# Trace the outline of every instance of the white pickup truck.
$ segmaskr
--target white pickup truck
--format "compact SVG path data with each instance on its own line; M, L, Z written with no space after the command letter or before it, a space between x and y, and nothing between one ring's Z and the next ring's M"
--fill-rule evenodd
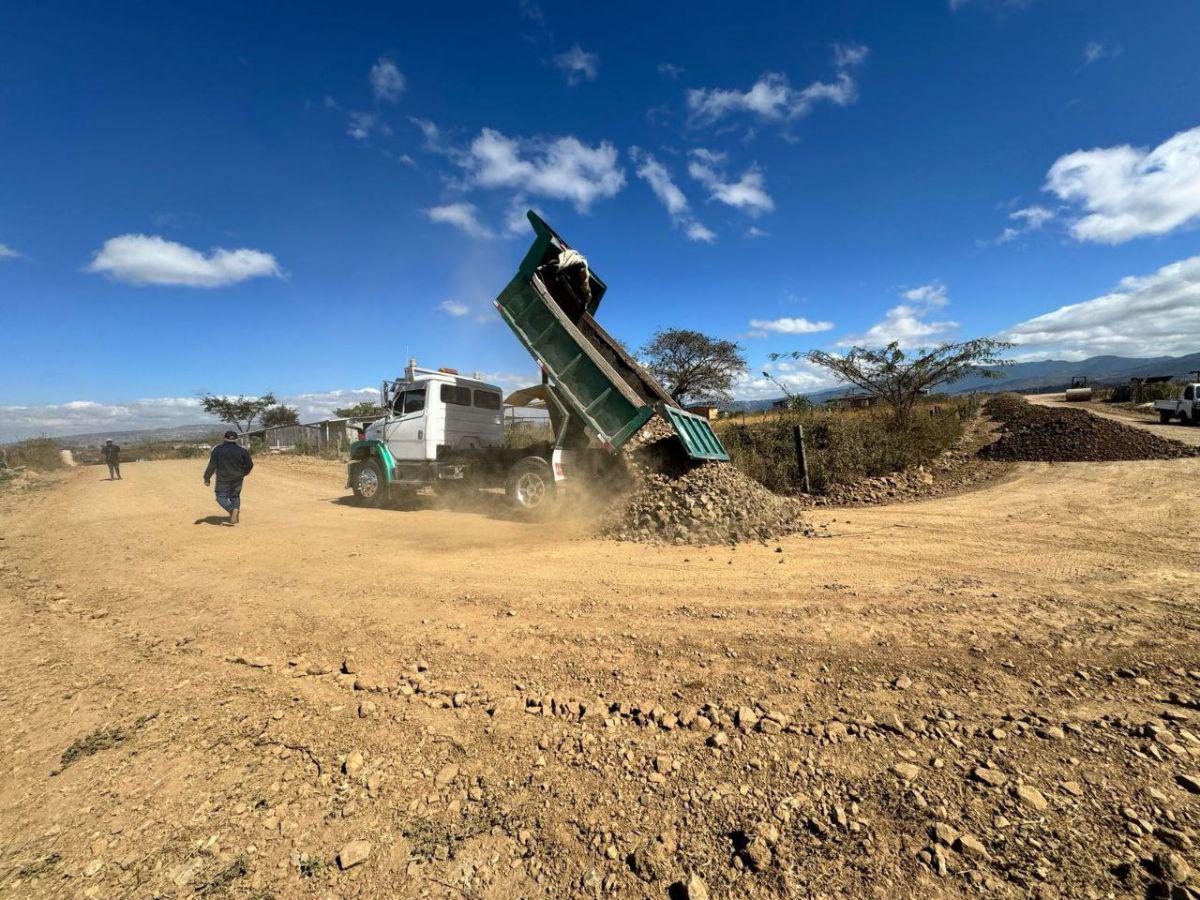
M1154 406L1158 413L1161 422L1165 424L1176 418L1184 425L1200 425L1200 383L1190 383L1184 387L1179 398L1175 400L1166 400L1156 401Z

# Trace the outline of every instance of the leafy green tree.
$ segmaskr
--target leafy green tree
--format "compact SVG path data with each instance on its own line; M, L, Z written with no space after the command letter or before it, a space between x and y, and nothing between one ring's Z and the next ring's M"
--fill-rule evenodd
M991 339L977 339L960 343L945 343L933 349L920 349L909 355L895 342L880 350L855 346L842 356L819 350L770 355L772 359L782 358L803 359L829 370L841 381L855 386L891 407L898 423L906 423L918 398L936 386L950 384L972 374L990 378L1000 377L994 369L1011 365L1010 361L1001 359L999 354L1014 345Z
M281 404L267 409L261 414L260 424L264 427L287 426L299 425L300 422L297 409Z
M354 405L346 408L335 409L335 415L341 418L360 418L369 419L382 417L385 411L381 406L369 401L362 401Z
M722 401L730 399L734 380L747 369L746 360L739 346L734 342L710 337L696 331L681 329L666 329L656 333L640 353L648 371L660 381L674 400L680 404L707 401Z
M273 394L269 393L260 397L244 396L226 397L209 394L202 395L200 399L203 410L223 422L230 424L238 431L243 433L250 430L254 421L277 402Z

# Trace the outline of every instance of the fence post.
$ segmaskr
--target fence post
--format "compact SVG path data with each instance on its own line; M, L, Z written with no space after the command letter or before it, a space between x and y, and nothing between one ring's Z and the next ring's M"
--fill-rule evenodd
M798 467L801 477L803 490L806 494L811 492L804 443L803 426L799 424L793 425L793 436Z

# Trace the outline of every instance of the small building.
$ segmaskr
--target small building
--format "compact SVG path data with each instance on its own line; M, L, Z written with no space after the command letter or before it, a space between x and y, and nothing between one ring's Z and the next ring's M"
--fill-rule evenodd
M706 405L702 404L685 407L686 411L714 422L719 416L719 408L714 405Z
M827 405L833 406L840 411L869 408L877 403L879 398L875 395L864 393L857 394L847 394L832 398L827 401Z

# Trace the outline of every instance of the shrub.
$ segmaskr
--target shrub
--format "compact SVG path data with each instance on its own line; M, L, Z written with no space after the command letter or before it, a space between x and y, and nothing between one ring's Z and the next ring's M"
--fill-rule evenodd
M978 409L974 399L957 398L926 403L917 408L907 423L898 423L888 410L841 412L810 410L795 412L749 425L733 425L722 430L720 435L735 465L750 477L778 493L793 493L802 489L792 429L796 424L804 427L806 459L812 493L826 494L832 487L899 471L928 462L955 444L964 432L964 421Z
M60 469L64 465L59 447L51 438L33 438L9 445L4 451L4 457L9 467L23 466L33 470L48 471Z

